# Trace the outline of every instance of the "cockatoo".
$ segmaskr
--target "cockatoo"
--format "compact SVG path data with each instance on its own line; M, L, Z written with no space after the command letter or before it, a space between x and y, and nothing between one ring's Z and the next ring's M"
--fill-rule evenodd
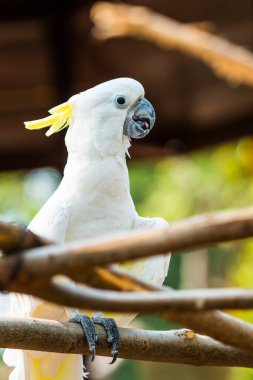
M126 161L131 138L139 139L145 137L153 127L155 120L155 112L149 101L145 99L143 86L136 80L129 78L120 78L106 82L73 96L66 102L50 110L51 115L43 119L24 123L27 129L37 129L51 126L46 135L48 136L68 127L65 139L68 155L63 178L59 186L28 226L29 230L38 235L49 240L60 243L83 239L98 238L116 233L123 233L151 228L159 228L168 224L162 218L144 218L137 214L130 192L128 172ZM8 380L83 380L82 356L78 355L15 350L5 350L4 361L14 368ZM15 316L51 319L63 322L68 321L72 316L72 310L25 295L14 294L12 301L12 311ZM170 256L167 254L141 260L125 265L125 269L137 277L156 285L161 286L167 274ZM116 321L119 326L125 326L136 316L132 314L117 316Z

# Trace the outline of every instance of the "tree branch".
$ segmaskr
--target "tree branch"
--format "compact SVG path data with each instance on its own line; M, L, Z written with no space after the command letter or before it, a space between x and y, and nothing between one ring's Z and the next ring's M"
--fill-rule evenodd
M36 235L31 232L32 231L27 230L25 226L21 226L15 223L6 223L0 221L0 250L8 251L12 252L17 250L30 249L28 248L36 247L48 244L48 242L44 239L40 238Z
M175 223L168 227L141 232L137 232L127 237L116 238L115 240L104 239L99 243L76 242L63 245L54 245L24 251L22 255L22 265L19 266L19 272L15 280L6 289L12 291L17 291L25 286L30 286L31 283L49 279L53 275L61 273L74 278L83 278L85 272L91 270L91 267L107 265L111 263L132 260L168 252L171 250L173 254L180 252L188 252L192 250L212 245L217 243L251 237L253 236L253 207L233 211L216 213L187 219L183 221ZM10 276L16 264L16 257L7 255L9 256L0 258L0 280L2 281Z
M218 310L211 310L213 311L191 312L180 312L172 311L160 313L159 316L166 320L176 322L201 334L207 335L223 343L251 352L253 351L253 325Z
M119 296L119 291L100 290L78 285L71 287L66 284L56 283L50 283L50 287L41 289L41 293L36 288L34 295L42 297L51 302L61 304L70 307L77 307L81 309L86 309L98 311L125 312L134 312L145 314L149 313L176 312L184 312L201 311L217 309L253 309L253 290L241 289L223 289L179 290L172 290L163 291L159 290L150 292L133 292L121 292Z
M166 320L175 322L192 329L197 332L211 337L226 344L245 350L252 352L253 348L253 325L240 320L229 315L216 310L198 312L166 311L158 313L154 306L152 313L157 315ZM111 297L104 293L104 301L98 295L99 291L86 289L87 293L85 295L83 287L77 286L73 288L63 284L54 283L49 286L45 286L43 290L36 291L38 296L42 296L50 301L70 306L77 306L83 309L112 311L122 309L113 307L113 300L115 303L115 297ZM138 310L137 305L135 308L123 309L128 312ZM172 291L172 295L177 292ZM157 296L161 295L157 291ZM101 300L101 305L98 304ZM142 296L144 298L145 292ZM140 303L142 302L138 299Z
M244 351L240 351L209 338L200 336L189 330L153 331L126 329L120 328L120 347L119 356L123 358L129 358L137 360L144 360L160 362L167 362L197 365L222 366L253 367L253 355ZM19 319L11 320L4 318L0 318L0 346L6 348L16 348L28 350L47 351L64 353L89 354L87 343L84 339L83 332L79 325L71 323L62 323L53 321L34 319ZM110 349L106 340L105 334L103 329L97 326L100 342L97 351L98 355L106 356L110 356Z
M50 283L51 276L62 273L76 280L82 277L83 273L87 272L99 265L106 265L112 262L130 260L167 252L171 249L175 252L188 250L205 246L220 242L250 237L253 233L253 208L248 208L226 213L218 213L190 219L173 224L171 227L144 232L139 232L132 236L120 238L113 241L107 241L97 244L70 243L63 246L50 246L29 250L20 255L10 255L0 258L0 277L7 290L28 293L58 303L63 302L67 304L67 298L71 298L61 284ZM161 314L163 318L175 321L204 334L211 336L223 342L248 350L253 350L253 329L251 325L217 311L195 312L168 311ZM139 289L151 290L139 281L137 285ZM15 278L12 277L14 269L17 271L17 259L21 260L19 264L18 271ZM78 295L83 303L83 292ZM108 304L111 309L110 301L108 298ZM6 282L8 278L13 280ZM81 288L77 288L78 293Z
M202 60L213 69L216 74L228 80L247 84L253 86L253 54L246 49L220 37L189 24L185 24L160 14L156 13L145 7L137 6L133 6L126 4L117 4L106 2L95 3L91 10L91 18L95 26L92 34L99 39L105 39L117 37L124 37L128 36L149 41L162 48L167 50L176 49Z

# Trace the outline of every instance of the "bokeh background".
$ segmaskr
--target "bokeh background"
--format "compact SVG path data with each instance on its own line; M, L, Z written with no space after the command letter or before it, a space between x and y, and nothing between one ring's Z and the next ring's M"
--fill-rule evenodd
M133 142L132 157L128 162L132 195L138 212L144 216L159 216L171 221L206 212L247 206L253 203L253 93L251 87L219 78L202 62L175 50L165 51L147 42L129 38L104 41L97 41L91 34L92 24L89 17L92 1L62 1L60 5L55 1L38 3L16 0L11 2L3 1L0 8L0 219L27 224L60 182L66 156L64 145L64 132L47 140L43 133L25 131L21 123L25 120L44 117L48 109L72 95L102 81L121 76L132 76L143 83L147 96L155 106L157 114L156 127L145 141ZM253 287L253 240L248 241L221 245L189 254L173 256L166 284L175 288L220 287L236 286ZM251 50L253 43L253 2L249 0L233 1L224 0L220 1L179 0L175 1L155 1L127 2L148 6L156 11L185 23L199 24L203 22L217 34ZM107 376L107 380L144 379L162 378L167 379L205 379L253 380L253 371L248 369L205 368L131 361L124 361L116 370ZM176 327L156 318L147 317L137 319L138 326L154 329L168 329ZM5 314L8 309L8 296L0 296L0 313ZM236 315L253 323L253 312L236 312ZM1 363L0 370L0 380L7 380L9 370Z

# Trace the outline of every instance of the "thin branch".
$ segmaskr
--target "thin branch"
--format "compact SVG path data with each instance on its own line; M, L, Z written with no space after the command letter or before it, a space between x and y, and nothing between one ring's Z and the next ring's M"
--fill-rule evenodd
M237 350L206 337L200 336L189 330L153 331L126 329L120 328L120 347L119 356L123 358L129 358L137 360L144 360L160 362L166 362L197 365L222 366L253 367L253 355L244 351ZM62 353L89 354L86 340L84 342L83 331L79 325L71 323L62 323L53 321L33 319L20 319L10 320L6 318L0 318L0 346L6 348L16 348L28 350L58 352ZM97 354L104 356L111 356L103 329L98 326L97 329L100 339L100 343L97 349Z
M85 276L75 275L77 274L71 275L71 278L77 282L81 283L86 284L90 287L109 290L108 289L116 290L133 292L143 291L143 287L147 290L161 290L146 281L139 279L117 267L115 265L111 265L106 267L95 267L89 271L85 272Z
M93 32L94 36L99 39L104 39L129 36L140 39L146 40L168 50L176 49L202 60L213 69L216 74L230 81L253 85L253 54L244 48L190 24L185 24L160 14L156 13L145 7L126 5L128 4L117 4L106 2L95 3L91 10L91 18L95 25Z
M99 290L78 285L71 287L65 284L54 282L47 289L45 293L45 286L43 289L34 291L34 295L42 297L51 302L56 303L70 307L77 307L81 309L87 309L95 311L126 312L140 313L145 314L149 313L176 312L184 312L201 311L219 309L253 309L253 290L241 289L218 289L184 290L177 291L173 290L163 291L159 290L150 292L121 292L119 296L119 291Z

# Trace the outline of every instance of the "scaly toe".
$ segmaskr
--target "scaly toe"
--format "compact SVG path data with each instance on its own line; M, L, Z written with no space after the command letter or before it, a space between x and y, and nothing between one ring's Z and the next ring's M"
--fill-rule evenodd
M96 316L92 318L93 323L96 324L103 326L105 330L107 337L107 341L110 347L112 347L111 354L112 352L113 357L112 361L109 363L112 364L117 360L119 349L119 335L118 328L114 319L110 318L105 318L98 316Z
M99 340L98 335L96 332L95 326L92 320L86 315L82 315L77 313L74 317L70 319L70 322L76 323L80 324L86 337L91 355L91 361L94 361L96 354L96 344L97 346Z

